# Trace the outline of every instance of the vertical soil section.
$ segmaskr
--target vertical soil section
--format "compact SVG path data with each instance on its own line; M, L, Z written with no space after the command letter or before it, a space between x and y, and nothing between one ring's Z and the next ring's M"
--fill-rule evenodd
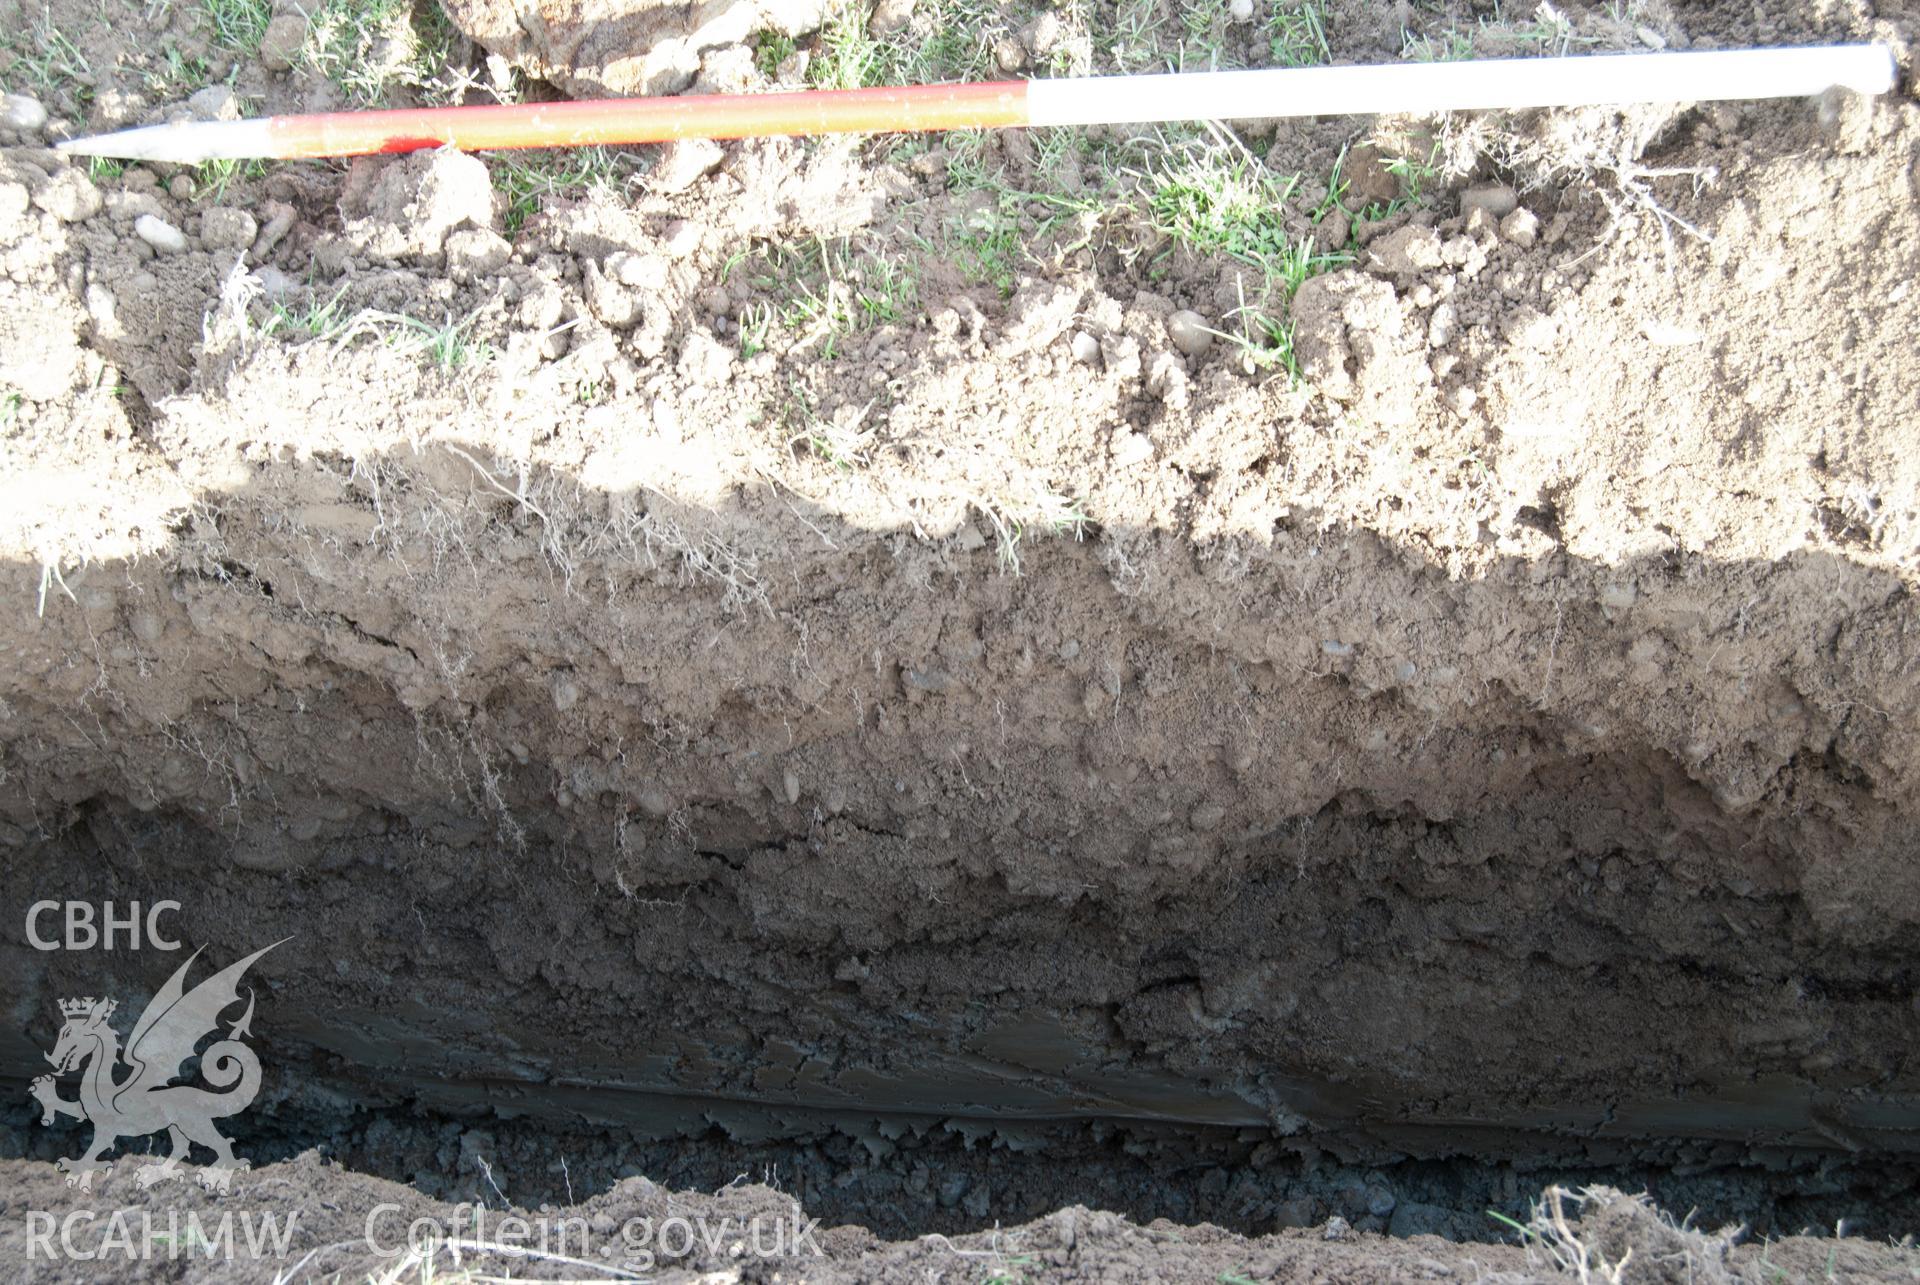
M632 158L621 182L531 201L522 175L452 152L228 176L75 170L24 127L0 137L0 955L6 1200L51 1209L85 1126L44 1120L30 1089L82 997L117 997L128 1027L195 948L197 978L280 941L247 975L264 1087L233 1135L273 1182L348 1221L385 1196L439 1219L453 1202L584 1209L612 1225L680 1199L840 1223L822 1280L1042 1264L1095 1279L1404 1268L1385 1236L1496 1240L1548 1182L1607 1183L1532 1226L1535 1259L1564 1234L1759 1280L1776 1261L1664 1222L1614 1187L1763 1231L1913 1235L1920 1110L1920 469L1917 106L1907 89L1880 99L1406 122L1252 123L1233 139L1235 163L1311 177L1261 188L1259 234L1300 249L1300 281L1255 283L1243 247L1201 244L1166 197L1221 139L1028 133L890 144L760 142ZM1581 42L1888 39L1909 75L1907 11L1758 21L1695 5L1621 33L1598 8L1564 19ZM184 949L39 949L68 904L155 907ZM1353 5L1330 54L1357 60L1398 22ZM135 1159L99 1175L101 1197L148 1207ZM111 78L58 109L98 123L122 100ZM1839 1239L1865 1279L1909 1260ZM1235 28L1227 47L1260 61L1269 36ZM1520 1247L1480 1245L1503 1270L1530 1271ZM725 1267L717 1249L674 1257L675 1271Z

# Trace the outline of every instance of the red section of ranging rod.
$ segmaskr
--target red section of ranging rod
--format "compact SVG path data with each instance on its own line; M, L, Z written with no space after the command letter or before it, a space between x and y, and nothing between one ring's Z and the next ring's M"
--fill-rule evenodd
M1027 125L1027 85L1022 82L989 83L741 95L709 95L282 116L267 121L274 156L286 159L401 152L451 146L461 151L663 142L686 138L737 138L772 135L813 135L852 132L904 132Z

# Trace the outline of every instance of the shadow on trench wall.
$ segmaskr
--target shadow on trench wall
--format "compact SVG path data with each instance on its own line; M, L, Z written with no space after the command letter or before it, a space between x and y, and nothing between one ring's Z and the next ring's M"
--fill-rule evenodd
M862 530L769 489L709 510L551 475L534 485L573 496L575 523L496 494L441 445L343 468L319 458L266 468L160 556L89 568L36 614L32 592L7 595L0 964L15 1015L0 1036L0 1074L22 1085L43 1070L72 996L118 995L131 1015L184 958L168 951L36 950L24 937L32 903L178 902L176 933L212 970L285 937L255 968L258 1028L280 1072L261 1109L391 1108L585 1122L651 1136L883 1135L895 1119L946 1121L1008 1142L1067 1120L1235 1129L1356 1162L1462 1154L1627 1157L1704 1144L1741 1161L1808 1154L1910 1156L1920 1139L1913 716L1920 706L1906 593L1893 577L1820 552L1754 565L1675 556L1610 568L1558 554L1459 580L1365 530L1286 529L1226 562L1162 532L1112 530L1028 548L1022 576L1003 575L991 549ZM364 489L376 473L385 489L377 526Z

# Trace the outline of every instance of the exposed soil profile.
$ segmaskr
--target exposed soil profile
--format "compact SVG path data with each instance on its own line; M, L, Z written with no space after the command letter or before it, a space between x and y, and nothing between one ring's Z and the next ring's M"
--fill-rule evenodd
M206 172L73 167L47 140L181 110L181 59L217 81L201 114L358 102L314 16L283 10L236 55L196 8L0 3L0 86L37 95L48 121L10 101L0 132L0 956L11 1007L0 1029L0 1254L25 1280L427 1280L624 1270L663 1280L1584 1279L1660 1280L1913 1279L1920 1222L1920 450L1920 109L1911 92L1910 5L1562 5L1538 30L1481 6L1310 5L1332 60L1504 52L1883 39L1898 53L1902 87L1888 97L1450 119L1251 122L1229 134L1102 131L636 148L590 182L455 153ZM253 1166L224 1193L140 1176L164 1137L139 1138L84 1191L62 1181L89 1134L32 1091L79 997L117 997L119 1038L196 948L195 981L276 942L246 976L260 1096L221 1128ZM453 5L447 62L595 87L762 89L835 55L839 19L766 6L714 45L676 9L649 62L523 31L487 61L478 17ZM33 1214L301 1211L289 1254L36 1257ZM472 1213L583 1218L592 1235L562 1255L382 1258L362 1235L376 1206L455 1228ZM1112 5L974 15L1005 74L1132 69ZM618 1229L667 1218L819 1222L818 1256L716 1241L638 1257ZM37 949L67 903L168 903L164 932L186 949ZM1206 28L1164 11L1155 58L1211 33L1225 62L1280 60L1289 8L1241 25L1223 5Z

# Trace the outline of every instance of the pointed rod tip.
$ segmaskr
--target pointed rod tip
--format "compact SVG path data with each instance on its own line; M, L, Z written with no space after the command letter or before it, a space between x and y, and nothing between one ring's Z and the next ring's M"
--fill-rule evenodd
M99 157L131 161L154 161L181 164L197 164L218 159L272 158L267 119L239 121L179 122L142 127L63 140L55 144L56 150L69 155Z

